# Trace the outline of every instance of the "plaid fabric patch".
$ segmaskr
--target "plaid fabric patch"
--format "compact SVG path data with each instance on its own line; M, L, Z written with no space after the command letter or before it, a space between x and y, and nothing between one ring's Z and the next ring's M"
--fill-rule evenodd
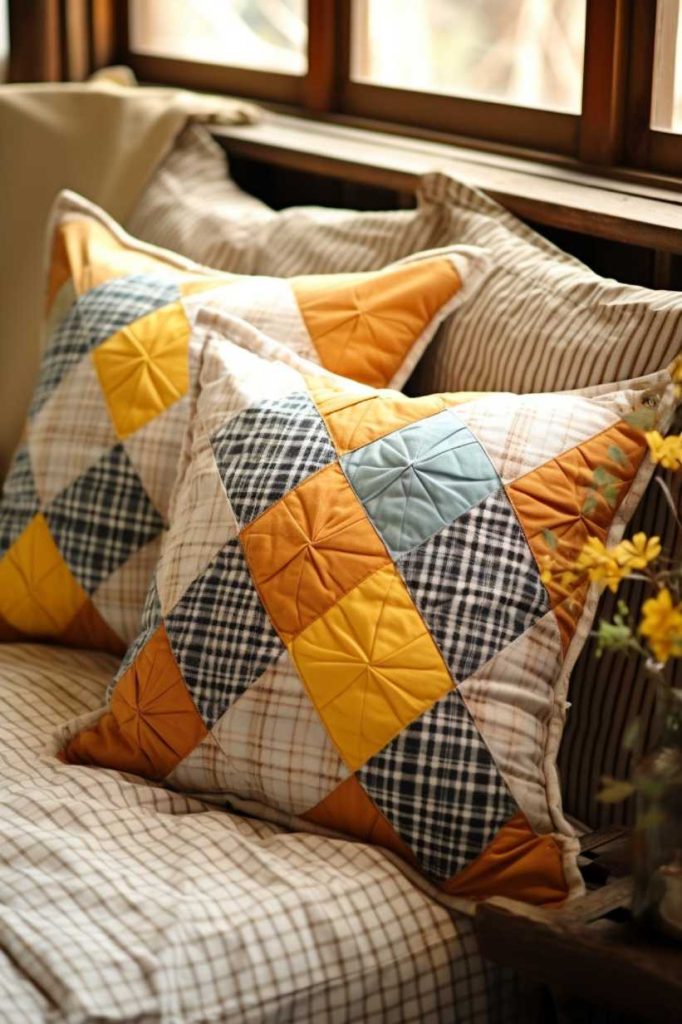
M16 452L10 473L5 481L0 504L0 558L20 535L39 509L39 499L36 489L28 447L24 445Z
M542 617L550 608L548 597L522 530L503 491L499 490L397 563L418 608L429 627L456 681L462 682L482 665Z
M120 443L47 505L44 514L55 541L70 569L86 591L93 593L102 581L163 529L162 519L149 500L123 447Z
M169 277L153 274L140 274L118 278L94 288L78 299L68 312L51 338L43 358L40 375L29 413L30 418L35 416L68 371L96 346L129 324L161 307L178 300L180 295L177 285Z
M280 399L262 402L238 414L213 435L211 442L224 485L237 519L244 526L312 473L335 460L336 456L323 422L311 399L303 393L294 393Z
M516 814L516 806L488 750L458 693L452 690L425 714L413 722L358 772L358 778L374 801L415 854L422 869L438 882L450 878L478 856L504 822Z
M140 631L126 651L114 676L107 688L106 701L110 702L115 685L133 663L140 652L162 621L162 612L155 578L150 585L146 597L141 620Z
M173 652L197 707L210 728L241 693L281 655L283 647L262 606L248 569L239 541L235 539L227 543L202 575L191 584L180 601L165 619L166 629Z

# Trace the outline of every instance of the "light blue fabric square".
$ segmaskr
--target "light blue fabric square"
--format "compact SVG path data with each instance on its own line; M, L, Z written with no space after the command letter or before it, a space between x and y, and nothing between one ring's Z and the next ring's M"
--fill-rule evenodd
M391 553L396 557L411 550L465 513L500 486L499 477L484 450L473 434L452 411L446 410L390 434L342 457L341 464L352 486Z

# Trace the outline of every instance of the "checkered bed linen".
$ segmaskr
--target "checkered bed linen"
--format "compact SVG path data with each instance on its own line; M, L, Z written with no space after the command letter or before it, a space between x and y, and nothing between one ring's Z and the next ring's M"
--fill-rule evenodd
M470 919L452 916L413 886L378 849L318 836L282 832L273 825L233 815L119 772L64 766L49 754L51 730L65 719L88 712L100 704L116 662L110 655L44 646L4 644L0 652L0 1023L84 1024L98 1020L172 1024L203 1022L339 1022L498 1022L513 1012L509 983L478 957Z

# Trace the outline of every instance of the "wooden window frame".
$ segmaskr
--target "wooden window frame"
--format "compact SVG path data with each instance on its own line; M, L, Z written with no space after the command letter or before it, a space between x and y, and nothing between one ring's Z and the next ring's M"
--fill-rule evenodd
M650 125L654 76L654 60L658 4L649 0L633 0L632 37L638 44L632 46L629 73L627 106L629 111L626 140L626 162L632 166L675 175L682 175L682 134L652 129Z
M35 0L35 15L27 18L25 0L9 0L11 38L10 79L77 80L107 63L127 62L143 81L246 96L292 112L426 138L438 138L474 148L528 154L551 162L589 165L611 175L652 171L682 177L682 134L651 130L650 119L658 0L587 0L582 113L575 115L355 82L350 75L351 19L352 0L308 0L308 73L299 76L132 53L128 42L128 0ZM480 135L480 125L485 123L485 137Z

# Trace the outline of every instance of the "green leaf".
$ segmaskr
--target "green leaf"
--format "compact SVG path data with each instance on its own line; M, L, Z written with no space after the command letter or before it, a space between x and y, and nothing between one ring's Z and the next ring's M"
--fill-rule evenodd
M627 780L618 780L605 775L602 779L602 788L597 795L597 799L601 802L606 803L618 803L627 799L635 793L635 787L633 783Z
M543 538L549 548L555 550L558 546L558 541L554 533L550 529L546 528L542 531Z
M608 447L607 452L608 457L613 461L623 466L627 466L629 461L627 456L623 450L617 445L613 444Z
M602 492L603 496L610 508L614 508L618 499L618 485L614 483L615 484L610 484L604 488Z
M582 514L588 516L592 514L597 509L597 500L594 493L589 493L584 502L581 509Z
M639 738L641 726L641 721L639 717L635 717L627 726L624 731L622 741L622 745L625 750L631 752L634 750Z
M623 622L619 622L614 619L614 622L600 620L596 633L597 641L597 650L600 655L605 650L627 650L632 639L632 634L629 624Z
M623 417L628 424L638 429L645 430L650 430L657 423L657 415L655 410L647 408L643 408Z

